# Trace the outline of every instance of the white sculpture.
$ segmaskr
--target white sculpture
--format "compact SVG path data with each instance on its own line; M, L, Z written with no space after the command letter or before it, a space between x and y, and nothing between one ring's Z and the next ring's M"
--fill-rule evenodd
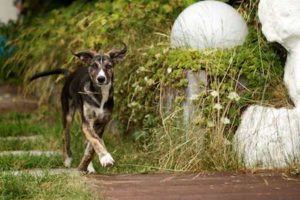
M176 20L172 28L171 37L171 47L181 47L197 49L218 48L231 48L243 44L248 32L247 26L241 15L232 7L222 2L216 1L201 1L190 6L181 13Z
M262 30L268 41L273 42L277 42L283 45L288 51L288 55L286 64L285 69L284 80L287 87L290 95L297 109L300 109L300 1L298 0L261 0L259 6L259 17L262 24Z
M241 15L232 7L222 2L216 1L202 1L194 4L185 9L177 18L172 28L171 37L171 47L176 48L181 47L201 50L215 48L228 48L237 46L243 44L248 33L247 25ZM207 85L207 79L205 71L196 72L188 71L187 76L189 83L186 92L187 100L183 103L184 115L184 121L188 122L193 115L195 110L193 106L193 101L201 91L199 84L200 81ZM172 98L171 94L169 98Z
M238 152L246 167L251 168L255 167L264 168L281 168L298 163L300 160L300 113L294 109L295 110L289 110L284 108L278 109L260 106L250 106L244 113L242 117L242 122L236 133L234 142L238 147Z
M240 157L244 162L247 167L280 168L300 163L300 19L300 0L260 0L259 7L259 17L262 24L262 30L268 41L274 42L275 41L283 45L288 51L288 55L284 73L284 81L287 87L289 93L295 105L294 109L283 108L279 109L257 106L250 106L245 112L242 117L242 122L236 133L234 140L236 149Z

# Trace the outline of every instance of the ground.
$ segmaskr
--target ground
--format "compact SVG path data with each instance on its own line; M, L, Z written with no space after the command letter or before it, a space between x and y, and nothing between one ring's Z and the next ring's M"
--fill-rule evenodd
M283 172L271 172L251 173L233 172L213 173L209 172L188 174L176 173L167 173L162 170L156 169L150 158L154 156L145 150L141 150L131 141L115 135L109 135L107 139L107 145L117 162L115 166L105 169L100 167L98 161L94 160L98 174L88 175L82 175L74 169L64 169L60 152L61 146L61 130L60 119L47 118L50 113L35 113L38 106L36 101L26 99L18 94L19 88L8 86L0 86L0 171L0 199L63 199L67 200L80 199L103 199L107 200L114 199L126 200L137 199L145 200L158 199L203 199L207 200L222 199L228 200L243 199L253 199L257 200L272 199L296 200L300 198L300 177ZM83 151L83 144L80 140L80 130L77 123L73 129L73 134L79 142L73 140L73 149L75 153L73 168L75 168Z
M242 200L240 199L249 200L253 199L258 200L267 200L276 199L293 200L300 199L300 177L292 177L282 174L275 174L266 172L257 174L231 173L213 173L191 174L155 174L133 175L127 175L107 176L99 175L89 176L89 182L94 193L104 197L107 200L130 200L134 199L139 200L155 200L159 199L168 200L177 200L181 199L188 200Z

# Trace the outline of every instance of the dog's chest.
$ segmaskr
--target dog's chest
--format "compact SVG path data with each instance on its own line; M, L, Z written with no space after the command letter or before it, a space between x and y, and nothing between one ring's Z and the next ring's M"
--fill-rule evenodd
M88 102L84 102L83 105L83 110L85 118L89 120L94 120L107 121L111 114L111 111L106 109L105 106L105 102L106 104L109 99L110 95L111 84L106 85L102 86L101 87L101 99L99 99L92 93L87 92L87 94L91 99L94 103L95 104L92 104Z

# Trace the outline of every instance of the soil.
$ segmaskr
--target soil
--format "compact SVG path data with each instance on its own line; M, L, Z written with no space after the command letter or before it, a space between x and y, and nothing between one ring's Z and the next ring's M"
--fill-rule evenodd
M212 173L210 174L190 174L186 175L166 174L123 175L106 176L102 175L93 175L89 176L88 181L92 191L106 200L300 200L300 176L291 177L280 173L261 173L257 174L233 173Z

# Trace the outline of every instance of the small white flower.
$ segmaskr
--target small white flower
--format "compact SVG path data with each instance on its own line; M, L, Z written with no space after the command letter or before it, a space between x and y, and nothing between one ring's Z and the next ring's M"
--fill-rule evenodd
M155 55L155 59L156 57L157 59L161 57L161 55L162 54L158 53Z
M138 71L144 72L142 71L147 71L145 67L142 66L138 68Z
M169 75L172 71L172 68L168 67L170 68L167 68L167 72Z
M150 79L146 76L144 79L147 85L151 86L151 85L155 84L155 81L152 79Z
M144 89L140 86L138 85L134 87L135 91L138 92L143 90Z
M217 110L220 110L224 107L220 104L218 103L216 104L215 104L213 108Z
M235 92L230 92L228 96L228 99L236 101L239 101L240 100L240 96Z
M229 124L230 124L230 120L226 117L222 118L221 117L221 122L226 125Z
M128 107L134 107L138 106L138 103L136 102L130 102L132 103L128 104Z
M207 124L208 127L211 128L215 126L214 122L210 121L208 121Z
M231 145L231 143L228 139L224 138L224 144L227 145Z
M209 94L214 97L218 97L219 96L219 92L218 92L214 90Z
M197 94L192 94L189 99L189 100L194 101L194 100L198 100L200 96Z

